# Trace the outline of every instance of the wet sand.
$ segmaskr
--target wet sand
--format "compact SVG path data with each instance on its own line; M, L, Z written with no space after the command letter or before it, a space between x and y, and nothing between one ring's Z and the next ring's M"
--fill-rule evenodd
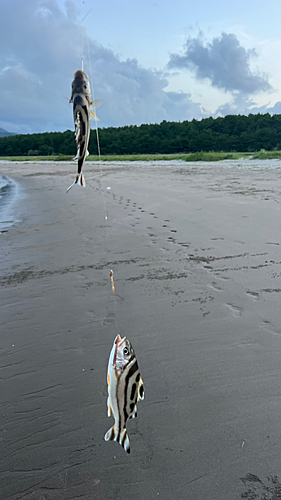
M281 476L280 454L281 434L280 418L281 410L281 336L280 315L281 293L280 214L281 162L252 163L239 161L214 164L114 165L85 167L86 190L75 186L66 196L65 191L74 178L76 165L34 165L12 164L0 165L0 173L12 177L20 184L20 196L12 208L14 219L20 221L1 236L0 274L1 326L0 371L1 380L0 467L0 500L34 499L39 500L134 500L160 498L165 499L228 500L251 497L251 490L270 499L281 492L281 485L268 483L267 476ZM106 415L106 372L109 353L116 333L128 336L135 348L145 387L145 399L138 404L138 418L127 424L132 454L128 456L118 444L103 442L103 436L114 421ZM114 270L115 294L111 293L109 270Z

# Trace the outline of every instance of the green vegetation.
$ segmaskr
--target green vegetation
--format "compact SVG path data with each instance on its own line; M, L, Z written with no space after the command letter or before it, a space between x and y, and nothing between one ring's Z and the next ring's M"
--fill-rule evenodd
M96 162L100 161L105 162L112 161L110 162L139 161L165 161L180 160L188 162L204 161L206 162L219 161L227 159L234 160L242 158L261 159L281 159L281 151L265 151L264 149L255 153L247 153L243 152L235 153L207 153L201 152L186 154L171 154L161 155L157 154L139 155L102 155L99 157L96 155L91 155L87 157L86 161L92 162ZM60 155L58 156L9 156L1 157L2 162L4 160L18 162L31 162L36 163L44 161L58 162L63 161L72 162L73 156Z
M208 153L200 152L200 153L161 155L154 154L144 155L101 155L100 157L93 155L87 157L86 161L92 162L96 162L100 161L105 162L112 161L110 162L150 161L165 161L180 160L188 162L205 161L205 162L218 161L228 159L236 159L248 157L253 157L252 153ZM18 162L31 162L36 163L44 161L49 161L53 162L64 161L70 162L73 160L73 156L58 155L60 156L9 156L1 157L2 162L4 160ZM271 158L273 153L274 152L269 152Z
M266 151L265 149L261 149L260 151L253 154L252 157L254 159L281 159L281 151L276 150L272 151Z
M159 124L103 128L99 130L100 146L103 155L101 160L128 160L147 159L161 160L178 158L187 161L214 161L227 158L237 158L259 151L253 157L260 158L280 158L281 140L281 115L258 114L250 116L236 115L230 115L223 118L208 118L198 121L170 122L164 121ZM31 160L39 156L43 159L47 158L56 161L72 159L76 153L76 147L73 131L68 130L63 132L20 135L0 138L0 157L23 156ZM92 153L97 151L96 140L96 133L92 129L90 140L89 149ZM88 157L92 160L99 158L95 157ZM244 150L245 154L237 153Z

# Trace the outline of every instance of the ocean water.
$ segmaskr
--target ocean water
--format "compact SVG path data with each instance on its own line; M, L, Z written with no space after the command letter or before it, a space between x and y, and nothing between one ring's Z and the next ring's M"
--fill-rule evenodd
M12 210L12 206L18 194L18 187L15 181L9 177L0 175L0 234L6 231L16 222Z

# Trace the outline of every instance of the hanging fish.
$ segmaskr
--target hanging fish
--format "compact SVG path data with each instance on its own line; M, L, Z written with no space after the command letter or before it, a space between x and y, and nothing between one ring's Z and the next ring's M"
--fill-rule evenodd
M137 401L144 398L144 388L135 353L133 347L129 341L125 336L122 340L119 334L114 341L109 360L107 377L108 389L108 398L107 402L108 410L108 416L113 416L115 420L115 424L106 432L104 439L107 441L111 440L118 441L127 453L130 453L130 443L126 428L126 423L128 419L137 417Z
M91 116L98 120L96 114L90 109L93 104L96 108L102 101L92 101L90 85L86 73L78 69L74 75L74 79L72 83L72 94L69 103L73 103L73 112L75 128L75 138L77 146L77 153L74 160L78 160L78 173L75 180L67 190L66 193L72 188L74 184L78 184L84 187L86 185L82 170L83 165L86 158L89 154L88 147L90 137L91 123Z

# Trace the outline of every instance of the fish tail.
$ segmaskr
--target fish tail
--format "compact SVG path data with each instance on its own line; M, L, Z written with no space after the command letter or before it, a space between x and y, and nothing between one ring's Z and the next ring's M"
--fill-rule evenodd
M81 185L79 186L85 187L86 185L85 179L81 171L80 174L77 175L75 181L67 188L66 193L76 184Z
M118 431L115 425L115 423L107 432L104 437L105 441L118 441L119 443L129 455L130 453L130 444L129 439L126 428L125 427L121 433L118 432Z
M118 434L116 431L116 428L115 423L107 432L104 437L105 441L117 440Z
M129 439L126 428L125 427L121 433L120 432L119 443L129 455L130 453L130 444Z
M79 185L83 187L87 186L86 185L85 179L82 172L79 172L81 173L77 176L75 184L76 182Z

